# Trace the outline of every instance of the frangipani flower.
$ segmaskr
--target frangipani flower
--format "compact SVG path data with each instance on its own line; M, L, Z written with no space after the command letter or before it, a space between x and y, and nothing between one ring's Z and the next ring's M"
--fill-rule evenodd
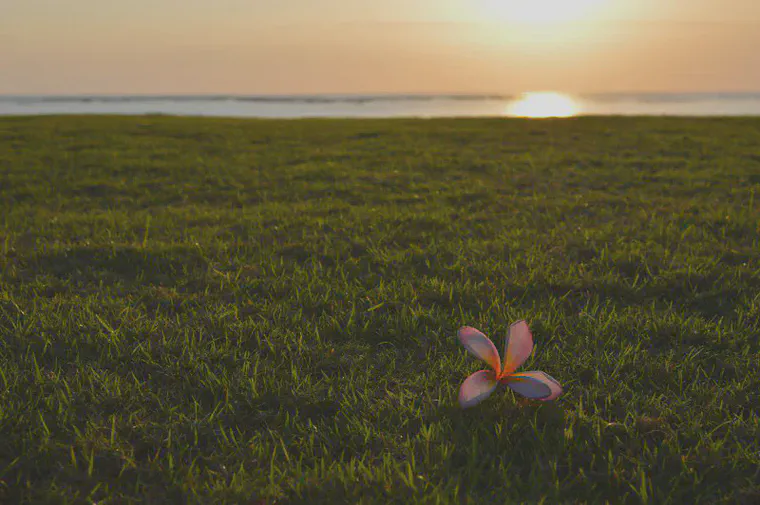
M476 405L490 396L501 382L514 391L528 398L547 401L556 399L562 392L562 386L553 378L542 371L515 372L531 354L533 349L533 338L527 323L522 320L511 324L505 344L505 354L503 366L498 352L492 341L480 331L471 327L463 327L459 329L458 336L464 347L474 355L488 364L493 370L482 370L474 373L465 380L460 389L458 399L461 407L468 408Z

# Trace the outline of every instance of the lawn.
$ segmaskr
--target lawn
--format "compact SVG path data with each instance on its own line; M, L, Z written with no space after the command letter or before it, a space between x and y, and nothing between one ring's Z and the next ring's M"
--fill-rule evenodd
M267 121L195 117L0 117L0 503L475 503L759 503L760 483L760 118L584 118L553 120L485 119ZM537 347L523 369L546 371L562 383L566 392L554 403L522 400L507 390L466 411L457 405L457 388L470 373L485 367L462 348L455 335L462 324L480 328L501 347L507 327L519 318L529 321Z

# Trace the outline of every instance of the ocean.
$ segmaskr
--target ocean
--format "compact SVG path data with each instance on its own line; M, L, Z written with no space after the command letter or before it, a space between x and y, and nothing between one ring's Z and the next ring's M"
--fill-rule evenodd
M247 96L239 95L104 95L82 96L0 96L0 115L87 114L113 114L136 115L154 114L196 116L282 118L325 117L421 117L425 118L440 117L497 116L510 117L561 117L585 115L748 116L760 116L760 93L750 93L628 94L622 93L587 95L572 95L548 92L537 92L518 95L357 95L276 96L272 95Z

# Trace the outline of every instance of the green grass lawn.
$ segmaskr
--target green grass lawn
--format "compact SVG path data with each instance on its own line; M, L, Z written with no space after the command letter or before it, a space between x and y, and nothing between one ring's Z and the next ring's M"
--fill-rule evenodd
M759 503L760 490L760 119L588 118L557 120L314 120L280 121L154 117L0 117L0 503L547 503ZM524 318L530 322L537 348L523 369L545 370L563 384L566 393L553 403L523 401L507 390L466 411L455 401L461 381L483 366L458 343L455 331L464 324L484 330L500 347L510 322Z

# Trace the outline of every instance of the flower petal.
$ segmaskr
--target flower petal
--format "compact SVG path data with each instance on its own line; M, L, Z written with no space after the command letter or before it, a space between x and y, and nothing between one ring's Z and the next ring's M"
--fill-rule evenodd
M478 358L482 360L492 367L498 376L501 372L501 368L500 357L496 348L492 341L480 331L471 327L461 327L458 332L459 339L465 348Z
M510 375L505 381L510 388L524 396L534 399L539 399L543 401L548 401L553 400L560 396L563 390L559 382L549 375L544 372L538 371L531 371Z
M523 320L511 324L505 345L505 356L504 361L503 374L507 375L512 373L520 367L527 359L530 355L533 349L533 341L532 334L526 322Z
M490 396L494 391L498 385L494 372L489 370L481 370L470 375L461 386L458 397L459 404L463 408L473 407Z

